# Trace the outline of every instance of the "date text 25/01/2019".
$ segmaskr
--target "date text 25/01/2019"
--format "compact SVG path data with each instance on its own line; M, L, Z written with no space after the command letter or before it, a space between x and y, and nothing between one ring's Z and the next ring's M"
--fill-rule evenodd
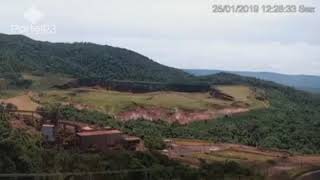
M215 13L314 13L316 9L315 7L302 5L220 5L214 4L216 5L212 5L212 12Z

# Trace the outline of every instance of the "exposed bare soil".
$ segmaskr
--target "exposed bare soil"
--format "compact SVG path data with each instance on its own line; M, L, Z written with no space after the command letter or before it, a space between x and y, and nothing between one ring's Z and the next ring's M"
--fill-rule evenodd
M30 93L22 95L7 99L1 100L0 99L0 103L11 104L15 105L18 109L18 110L35 111L39 106L39 104L35 103L31 98L29 94Z
M196 121L202 121L224 116L230 116L236 114L243 113L249 111L249 109L247 108L238 108L234 107L226 108L218 110L193 111L187 110L175 109L174 111L169 109L152 107L154 108L145 108L139 107L132 110L131 110L124 112L119 113L117 116L120 120L125 120L123 121L142 119L153 121L161 119L165 119L169 122L177 122L181 124L187 124Z
M10 121L9 119L9 123L11 127L12 128L21 131L25 131L27 133L31 135L40 135L40 133L32 124L34 123L31 117L29 116L18 114L11 116Z
M267 179L278 180L283 180L284 177L293 177L315 168L320 168L320 155L294 155L286 151L274 150L252 147L238 144L216 143L195 140L175 139L167 140L167 149L162 152L171 158L192 166L200 166L200 158L209 161L219 161L232 160L252 166L254 168L261 173L266 175Z

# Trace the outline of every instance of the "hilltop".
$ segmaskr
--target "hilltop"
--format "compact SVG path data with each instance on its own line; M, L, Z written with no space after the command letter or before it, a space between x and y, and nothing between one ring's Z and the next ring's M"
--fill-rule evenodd
M84 77L99 77L107 79L143 81L154 81L158 82L173 81L179 81L188 79L192 76L181 70L162 65L140 54L130 50L110 46L84 42L70 43L53 43L33 40L25 36L19 35L12 35L0 34L0 76L20 78L20 73L28 73L40 75L44 73L51 73L67 75L77 78Z

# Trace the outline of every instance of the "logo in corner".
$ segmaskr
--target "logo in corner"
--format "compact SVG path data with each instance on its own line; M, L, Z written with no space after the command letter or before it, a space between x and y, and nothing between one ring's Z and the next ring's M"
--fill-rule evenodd
M36 24L40 22L43 19L44 15L36 6L33 6L27 10L24 14L24 18L32 24Z
M11 32L15 34L56 34L56 25L54 24L45 24L40 22L44 17L44 13L37 8L36 6L32 6L32 7L26 10L23 15L24 19L28 21L29 23L29 25L25 25L13 24L11 26Z

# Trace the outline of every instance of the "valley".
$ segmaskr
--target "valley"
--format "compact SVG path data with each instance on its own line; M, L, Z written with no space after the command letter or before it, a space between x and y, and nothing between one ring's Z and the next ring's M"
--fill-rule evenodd
M281 180L300 178L320 168L320 121L320 95L305 92L273 82L223 72L211 75L195 76L178 69L165 66L133 51L115 47L90 43L55 43L36 41L24 36L0 34L0 157L0 173L55 173L102 172L119 171L121 175L115 179L141 179L148 173L139 171L150 169L149 175L154 179L218 179L222 177L230 179ZM125 170L133 171L137 170L137 174L124 173Z

